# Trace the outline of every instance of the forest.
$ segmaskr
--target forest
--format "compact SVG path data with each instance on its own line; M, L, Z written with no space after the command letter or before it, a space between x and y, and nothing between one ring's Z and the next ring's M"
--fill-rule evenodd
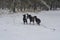
M4 9L7 8L13 11L14 13L16 9L19 11L34 11L47 10L57 10L55 9L60 8L60 0L0 0L0 8Z

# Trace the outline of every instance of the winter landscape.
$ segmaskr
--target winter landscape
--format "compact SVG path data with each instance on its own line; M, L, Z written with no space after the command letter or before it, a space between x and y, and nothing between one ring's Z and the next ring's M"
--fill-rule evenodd
M48 11L34 12L22 12L14 13L7 11L9 10L4 10L0 9L0 40L60 40L60 10ZM23 24L22 16L23 17L22 15L26 13L28 13L34 16L35 14L40 20L41 18L41 23L42 24L38 25L35 23L34 25L30 24Z
M0 0L0 40L60 40L60 0ZM23 19L23 15L26 14L27 14L27 13L31 15L29 16L33 15L31 16L35 16L33 17L34 18L30 17L36 22L33 24L32 22L30 25L30 20L28 19L27 20L28 23L26 24L24 24ZM26 20L24 16L25 22ZM41 24L40 21L40 19L41 20ZM28 18L28 15L27 17ZM40 26L39 24L40 23Z

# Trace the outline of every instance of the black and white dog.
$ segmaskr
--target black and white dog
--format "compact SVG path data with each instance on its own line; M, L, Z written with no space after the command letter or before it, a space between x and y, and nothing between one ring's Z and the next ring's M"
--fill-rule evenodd
M23 15L23 19L24 25L26 23L27 25L27 19L31 20L30 21L30 25L32 21L34 25L34 20L39 26L41 22L42 21L38 18L36 17L38 16L33 16L29 14L25 14ZM26 17L26 15L27 15L27 16Z
M23 16L23 23L26 24L27 24L27 18L25 13Z
M32 21L34 25L34 16L32 16L29 14L27 14L27 19L31 20L30 21L30 25L31 23Z
M40 25L41 21L38 17L37 19L37 16L34 16L34 18L37 24Z

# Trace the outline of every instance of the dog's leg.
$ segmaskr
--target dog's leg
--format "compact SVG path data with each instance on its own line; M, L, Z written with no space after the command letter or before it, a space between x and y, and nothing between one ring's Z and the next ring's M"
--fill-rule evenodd
M26 19L26 24L28 24L27 21Z

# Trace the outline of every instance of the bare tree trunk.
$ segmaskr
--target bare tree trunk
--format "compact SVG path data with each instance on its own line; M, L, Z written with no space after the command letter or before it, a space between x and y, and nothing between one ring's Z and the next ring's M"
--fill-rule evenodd
M15 0L13 0L13 12L15 12L15 9L16 5Z
M47 7L50 11L50 6L43 0L39 0Z

